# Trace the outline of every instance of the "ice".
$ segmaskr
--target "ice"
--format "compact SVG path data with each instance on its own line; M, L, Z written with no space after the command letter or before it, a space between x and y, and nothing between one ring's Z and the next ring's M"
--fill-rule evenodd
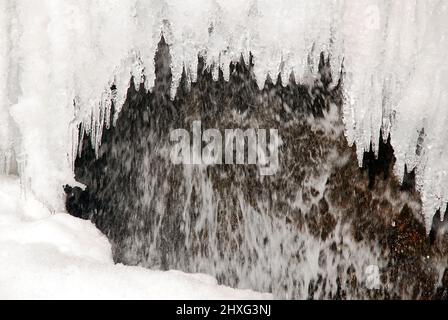
M9 35L16 32L15 28L16 26L15 22L10 20L7 8L6 3L0 2L0 37L1 41L0 50L0 174L8 174L11 170L11 163L13 160L13 138L15 132L15 128L8 111L8 106L12 103L10 94L12 81L15 73L11 65L15 58L11 42L9 40Z
M151 271L147 269L113 264L111 246L106 238L88 221L78 219L63 213L51 214L46 206L30 195L25 199L21 195L18 177L0 177L0 299L271 299L272 295L258 293L248 290L237 290L218 285L216 279L203 274L187 274L177 271Z
M0 0L0 168L2 172L11 171L11 164L16 160L24 186L55 211L62 210L64 200L61 185L74 182L72 169L78 146L78 127L89 133L96 149L100 145L103 126L110 124L111 98L119 112L132 76L137 87L142 82L149 91L154 83L154 54L162 34L170 47L173 76L171 95L175 93L184 67L190 80L195 82L198 54L203 55L216 80L219 66L223 69L225 79L229 79L229 63L243 57L247 63L250 51L254 57L254 72L258 83L261 88L268 74L275 81L279 72L285 85L292 71L296 80L302 83L312 81L320 51L330 54L334 75L339 74L343 62L345 97L344 118L349 143L356 143L359 160L372 141L376 152L381 129L385 138L390 134L397 158L395 173L402 178L405 164L417 172L417 186L422 195L425 218L428 225L437 209L445 210L448 187L447 175L448 161L441 161L445 154L447 93L448 77L447 62L448 4L440 0L365 0L361 1L343 0L277 0L126 0L62 0Z
M447 162L443 160L445 151L444 142L447 133L445 128L446 114L443 110L447 105L447 94L448 84L446 54L447 50L448 20L447 4L443 1L396 1L390 2L370 1L365 12L368 18L364 28L356 23L358 9L350 6L354 11L346 11L350 16L348 21L354 21L354 25L346 30L347 34L344 38L353 42L346 46L344 55L347 74L345 81L345 88L347 95L345 110L346 129L349 140L356 143L359 161L361 159L363 150L367 150L371 141L375 144L382 129L384 139L390 134L396 157L395 172L399 178L403 179L405 164L410 168L416 170L417 188L421 193L426 224L428 232L434 214L439 207L445 213L447 197ZM354 37L348 37L355 25L358 32Z

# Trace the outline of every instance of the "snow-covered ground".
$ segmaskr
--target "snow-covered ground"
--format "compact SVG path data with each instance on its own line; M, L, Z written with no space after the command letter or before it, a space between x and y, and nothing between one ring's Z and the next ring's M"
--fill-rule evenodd
M62 212L53 214L30 194L23 195L18 178L14 177L0 177L0 299L269 299L272 295L258 293L248 290L238 290L218 285L216 280L210 276L199 274L187 274L177 271L164 272L126 266L113 263L109 241L88 221L80 220Z

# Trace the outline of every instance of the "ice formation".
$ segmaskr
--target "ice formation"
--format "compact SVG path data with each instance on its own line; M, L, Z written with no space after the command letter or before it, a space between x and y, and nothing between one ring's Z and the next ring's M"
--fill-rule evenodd
M56 211L63 206L62 184L73 182L72 163L77 151L79 125L90 133L97 146L100 141L105 116L111 111L111 98L119 110L132 77L150 90L154 79L154 54L161 34L170 46L174 86L170 89L174 95L184 67L191 81L195 81L198 54L202 54L217 78L219 66L228 80L230 62L254 54L256 79L261 87L269 73L274 80L280 72L284 85L292 71L299 82L308 82L322 51L330 53L335 75L343 68L346 97L344 118L348 140L357 146L359 161L372 140L374 147L382 129L384 138L390 133L397 159L395 173L402 178L405 165L416 170L418 188L421 192L427 225L439 207L444 213L448 194L448 161L444 161L446 150L444 139L448 134L446 123L448 95L448 66L446 59L448 44L448 4L442 0L363 0L276 1L270 0L127 0L68 0L64 1L50 0L0 0L0 150L3 171L10 171L11 160L16 158L22 183L40 199ZM109 90L113 84L117 91Z

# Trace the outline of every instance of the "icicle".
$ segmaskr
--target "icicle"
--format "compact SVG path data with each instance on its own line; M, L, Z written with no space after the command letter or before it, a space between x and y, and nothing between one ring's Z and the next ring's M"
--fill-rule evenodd
M345 69L344 88L347 97L343 115L349 143L356 143L359 161L372 140L378 142L380 129L386 137L390 132L397 159L395 171L401 179L405 164L416 169L417 188L423 194L425 221L431 221L433 214L448 202L448 161L441 161L448 153L444 143L448 135L447 122L448 53L448 4L434 0L399 1L367 0L362 2L343 0L276 1L270 0L239 1L235 0L128 0L68 0L64 1L0 0L0 154L0 167L6 170L12 149L23 152L22 173L34 191L48 203L61 207L60 186L73 178L72 165L74 155L81 145L76 140L73 130L79 126L92 135L93 146L98 152L104 125L109 126L111 117L115 121L124 99L132 76L137 90L142 82L148 91L154 86L154 55L162 33L170 47L173 82L171 93L173 98L185 67L188 81L196 81L198 54L205 56L206 66L213 66L214 80L218 77L217 67L222 69L225 81L229 79L229 63L240 60L241 53L249 63L249 53L253 54L254 72L259 88L263 87L268 73L275 81L280 71L282 84L287 85L292 70L298 83L313 81L320 52L330 55L333 74L339 74L343 59ZM419 142L422 127L425 133L424 143ZM115 114L111 114L111 100L115 106ZM78 109L73 109L73 99ZM422 152L416 153L417 145Z

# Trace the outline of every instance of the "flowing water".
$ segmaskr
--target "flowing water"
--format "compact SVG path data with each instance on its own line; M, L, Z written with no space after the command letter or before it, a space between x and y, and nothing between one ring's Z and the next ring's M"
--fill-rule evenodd
M363 167L359 169L355 146L349 147L345 137L341 109L344 102L342 74L331 74L328 58L322 53L318 67L309 84L283 83L281 77L275 84L268 78L262 91L258 88L252 72L253 60L230 64L230 80L225 82L221 72L216 82L200 58L198 65L197 82L189 84L184 73L175 98L170 100L171 77L169 49L162 38L155 57L156 76L154 90L148 93L142 85L138 91L132 84L115 124L104 129L101 144L96 156L89 136L80 130L82 140L81 151L75 163L76 179L88 187L84 190L66 185L67 209L71 214L92 220L112 242L115 261L149 268L176 269L213 275L224 285L270 292L280 299L331 298L447 298L448 287L447 256L447 238L443 223L435 224L429 238L426 233L422 215L420 195L415 189L414 172L407 172L401 185L391 172L395 160L390 140L380 138L378 158L372 151L364 154ZM281 140L278 172L270 176L260 175L257 165L174 165L170 159L171 143L168 136L171 130L181 128L191 131L192 122L200 120L203 130L210 128L224 129L273 128L278 130Z

